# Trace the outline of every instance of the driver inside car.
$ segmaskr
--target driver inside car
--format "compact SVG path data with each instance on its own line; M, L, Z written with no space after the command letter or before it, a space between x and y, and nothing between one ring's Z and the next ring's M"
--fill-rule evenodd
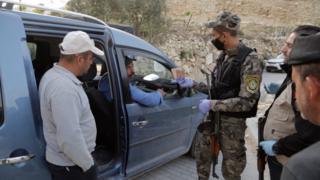
M151 92L146 92L142 90L137 87L133 83L129 83L130 92L133 100L138 103L147 106L156 106L161 104L163 100L162 98L167 94L161 89L157 89L157 91ZM131 80L135 74L133 61L135 61L134 57L131 58L131 57L126 56L125 63L127 70L128 78Z
M159 105L163 102L163 97L167 94L161 89L157 89L156 91L152 92L146 92L140 89L132 82L129 82L129 87L132 99L136 102L145 106L151 107ZM131 81L135 74L133 60L134 62L136 58L127 56L125 58L125 63L127 71L128 77ZM101 79L99 83L99 90L108 100L109 94L107 90L108 84L108 83L105 79Z

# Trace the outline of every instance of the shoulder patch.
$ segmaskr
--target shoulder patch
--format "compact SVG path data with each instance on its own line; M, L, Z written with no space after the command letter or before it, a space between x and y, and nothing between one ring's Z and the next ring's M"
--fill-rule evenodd
M259 89L260 80L260 76L256 75L247 75L245 78L245 82L246 90L251 93L256 93Z

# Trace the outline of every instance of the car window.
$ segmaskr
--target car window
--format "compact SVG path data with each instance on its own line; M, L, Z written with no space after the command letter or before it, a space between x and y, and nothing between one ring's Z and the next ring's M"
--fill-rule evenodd
M155 74L159 76L160 78L165 79L172 79L172 75L170 70L165 67L165 66L153 59L148 57L140 56L135 56L136 61L132 62L134 63L135 74L139 75L143 75L143 76L151 74Z

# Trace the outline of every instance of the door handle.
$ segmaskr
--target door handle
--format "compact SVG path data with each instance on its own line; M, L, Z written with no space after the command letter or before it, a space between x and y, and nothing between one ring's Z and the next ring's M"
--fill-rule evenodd
M19 163L27 161L32 159L36 156L33 154L28 154L30 155L25 155L21 156L8 158L0 159L0 165L6 165Z
M144 120L146 121L138 121L132 122L132 124L134 127L138 127L142 128L144 126L148 124L148 121Z

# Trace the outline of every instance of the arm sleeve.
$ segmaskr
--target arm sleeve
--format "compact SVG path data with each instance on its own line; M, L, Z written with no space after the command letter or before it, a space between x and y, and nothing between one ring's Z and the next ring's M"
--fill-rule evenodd
M295 125L297 132L280 139L277 141L278 151L277 149L277 154L282 154L287 156L291 156L296 153L316 142L320 140L320 127L313 124L308 121L303 119L299 116L296 115L295 120Z
M160 92L157 91L148 93L143 91L135 86L130 84L129 86L130 88L131 95L133 100L138 103L147 106L156 106L161 104L163 100L161 95Z
M57 142L60 148L65 155L73 162L80 167L85 171L89 169L94 163L93 159L89 151L81 130L80 127L81 104L79 97L73 92L63 91L59 91L54 94L51 98L51 105L54 123L55 123L57 131Z
M242 112L251 110L252 108L259 99L260 95L260 86L263 69L263 63L258 57L257 53L252 52L246 59L242 65L240 74L241 76L241 80L240 91L238 97L221 100L212 100L212 111L233 112Z
M194 87L193 87L195 90L208 95L209 94L208 90L208 86L204 83L200 82L201 83L194 82Z

